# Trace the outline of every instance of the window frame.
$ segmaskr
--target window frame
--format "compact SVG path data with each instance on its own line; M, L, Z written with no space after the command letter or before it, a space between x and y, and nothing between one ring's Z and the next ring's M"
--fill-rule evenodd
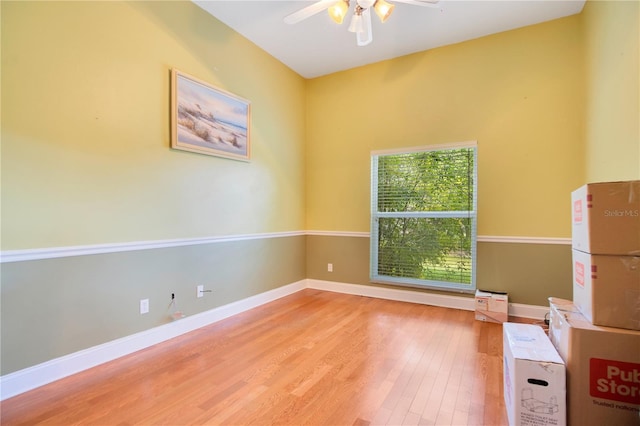
M374 283L388 284L426 289L467 293L472 293L476 292L477 242L477 225L478 149L476 141L464 142L388 150L371 151L371 212L370 235L370 280ZM378 219L390 217L428 218L467 217L471 218L471 283L469 284L401 277L395 277L378 274L378 259L379 236ZM446 212L433 211L419 212L378 212L378 160L380 156L401 155L423 152L453 150L471 148L473 152L473 169L472 173L473 183L472 210L468 211Z

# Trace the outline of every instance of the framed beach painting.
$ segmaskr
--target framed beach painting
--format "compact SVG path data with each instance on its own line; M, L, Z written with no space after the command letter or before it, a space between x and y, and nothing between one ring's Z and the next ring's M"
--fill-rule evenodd
M250 161L250 121L251 113L250 102L226 91L218 89L194 77L173 69L171 73L172 84L171 97L171 148L244 161Z

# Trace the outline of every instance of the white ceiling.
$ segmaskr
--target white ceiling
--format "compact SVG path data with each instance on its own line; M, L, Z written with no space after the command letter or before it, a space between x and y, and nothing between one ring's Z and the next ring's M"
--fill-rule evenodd
M357 47L354 33L347 32L348 18L340 25L335 24L324 11L294 25L289 25L283 22L284 17L314 2L313 1L285 0L274 1L270 0L249 1L239 0L192 0L199 6L273 56L305 78L311 78L437 47L460 42L492 34L580 13L586 0L500 0L496 1L474 0L443 0L434 8L397 3L392 16L382 25L376 15L372 15L373 43L363 47ZM350 14L354 8L352 0Z

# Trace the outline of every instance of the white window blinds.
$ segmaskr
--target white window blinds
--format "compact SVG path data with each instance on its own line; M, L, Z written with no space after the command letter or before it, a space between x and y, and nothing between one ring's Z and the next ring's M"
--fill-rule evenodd
M477 148L475 143L448 147L428 148L398 153L372 153L371 281L452 290L471 291L475 290Z

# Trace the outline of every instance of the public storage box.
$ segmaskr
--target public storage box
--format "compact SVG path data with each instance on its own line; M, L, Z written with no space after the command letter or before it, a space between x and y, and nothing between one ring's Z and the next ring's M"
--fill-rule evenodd
M587 184L572 192L572 248L593 254L640 255L640 180L632 181Z
M476 320L498 323L502 323L508 321L508 294L500 292L493 292L481 290L477 290L475 297L475 316Z
M597 326L590 323L571 302L559 301L562 303L551 303L550 324L549 333L551 340L565 362L567 371L567 421L570 426L640 425L640 331Z
M566 374L564 362L542 328L538 325L515 323L504 323L503 328L504 391L505 404L510 425L551 425L558 426L566 424Z
M596 325L640 330L640 256L597 255L593 255L576 250L572 250L573 264L573 302L587 319Z

